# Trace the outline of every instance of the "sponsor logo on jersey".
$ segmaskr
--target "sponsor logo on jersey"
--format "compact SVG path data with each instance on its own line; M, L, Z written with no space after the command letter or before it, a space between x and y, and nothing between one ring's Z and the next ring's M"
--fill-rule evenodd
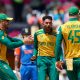
M25 55L26 54L29 54L33 52L33 50L24 50Z

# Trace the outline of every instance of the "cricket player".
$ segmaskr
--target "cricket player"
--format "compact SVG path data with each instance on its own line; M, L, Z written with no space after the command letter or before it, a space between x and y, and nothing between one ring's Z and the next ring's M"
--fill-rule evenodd
M64 63L66 64L66 68L68 76L70 80L80 80L80 22L78 21L78 17L79 9L77 7L73 6L71 7L70 7L68 11L69 13L69 21L64 24L60 26L57 36L56 45L56 51L55 49L56 55L56 61L57 59L56 65L60 64L58 63L59 59L60 52L59 52L61 49L61 44L63 39L64 45ZM59 67L58 65L57 67Z
M34 47L33 43L29 43L29 44L22 45L22 46L17 48L14 50L15 60L15 70L18 71L19 60L20 58L20 68L21 80L38 80L38 75L37 70L36 61L33 61L32 63L31 58L33 55L33 51ZM23 38L24 38L29 35L28 34L28 33L25 32L25 28L24 30L23 28L21 33ZM32 35L31 37L33 38Z
M49 77L49 80L58 80L57 77L58 79L58 74L55 67L55 61L56 63L55 56L55 51L53 50L55 50L56 36L56 31L53 27L52 29L52 21L53 21L51 16L45 16L41 19L43 19L43 24L42 25L43 29L41 29L36 32L35 31L34 38L34 53L32 58L31 59L32 61L36 59L37 58L38 72L38 80L46 80L46 75L50 76Z
M24 38L23 41L18 39L9 37L6 32L6 31L9 26L9 20L10 22L13 18L8 17L6 14L2 13L0 13L0 80L18 80L10 67L8 63L8 61L6 57L6 54L7 48L13 49L22 45L28 42L27 41L27 40L30 41L26 38Z

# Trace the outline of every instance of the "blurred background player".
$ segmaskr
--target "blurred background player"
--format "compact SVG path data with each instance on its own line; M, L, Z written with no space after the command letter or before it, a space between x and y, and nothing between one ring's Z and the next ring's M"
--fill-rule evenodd
M33 55L33 48L34 50L33 40L32 42L24 45L20 47L15 49L14 51L15 57L15 70L18 71L19 58L20 60L21 65L20 68L21 80L38 80L37 77L37 70L36 61L33 61L33 63L30 59ZM27 34L24 28L23 28L21 33L23 38L23 39L27 36L28 36L28 32ZM33 38L34 37L30 36L28 37Z

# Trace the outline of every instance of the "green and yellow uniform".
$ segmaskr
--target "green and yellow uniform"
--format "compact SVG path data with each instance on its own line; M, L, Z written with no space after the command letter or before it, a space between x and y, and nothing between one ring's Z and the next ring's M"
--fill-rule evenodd
M37 31L34 35L34 55L39 57L37 58L38 72L38 80L46 80L46 74L48 71L49 75L48 73L49 77L49 80L57 80L55 78L56 74L55 63L55 56L54 52L56 39L56 32L54 29L52 33L46 33L44 29L41 29Z
M59 51L61 48L61 43L63 39L64 45L64 56L66 63L68 76L69 76L70 80L78 80L79 77L79 80L80 80L80 23L77 18L70 18L69 21L62 25L59 29L56 42L56 58L58 62L59 58L58 58L60 54ZM68 65L69 63L69 65L72 64L70 67L73 69L71 70L67 69L69 68ZM72 61L70 62L72 63L68 62L67 64L67 61Z
M8 62L6 58L6 55L7 47L13 49L22 45L23 45L23 42L20 40L13 38L9 37L4 31L0 30L0 79L3 80L17 80L17 79L13 72L11 68L9 67Z

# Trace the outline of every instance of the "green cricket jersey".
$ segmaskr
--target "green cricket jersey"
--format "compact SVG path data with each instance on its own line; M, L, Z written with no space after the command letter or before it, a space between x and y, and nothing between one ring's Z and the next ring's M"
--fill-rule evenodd
M60 27L58 33L56 43L56 55L57 61L60 53L59 52L61 45L62 40L63 38L64 46L64 57L67 58L78 58L79 57L80 59L80 23L77 18L70 18L70 21L67 22Z
M12 49L20 46L24 44L23 43L21 40L14 38L9 37L4 31L0 30L0 60L7 61L6 56L7 47Z
M43 30L45 29L41 29L37 31L34 35L34 55L43 56L49 56L54 57L55 55L54 56L54 51L56 39L56 31L54 29L53 32L50 34L47 33Z

